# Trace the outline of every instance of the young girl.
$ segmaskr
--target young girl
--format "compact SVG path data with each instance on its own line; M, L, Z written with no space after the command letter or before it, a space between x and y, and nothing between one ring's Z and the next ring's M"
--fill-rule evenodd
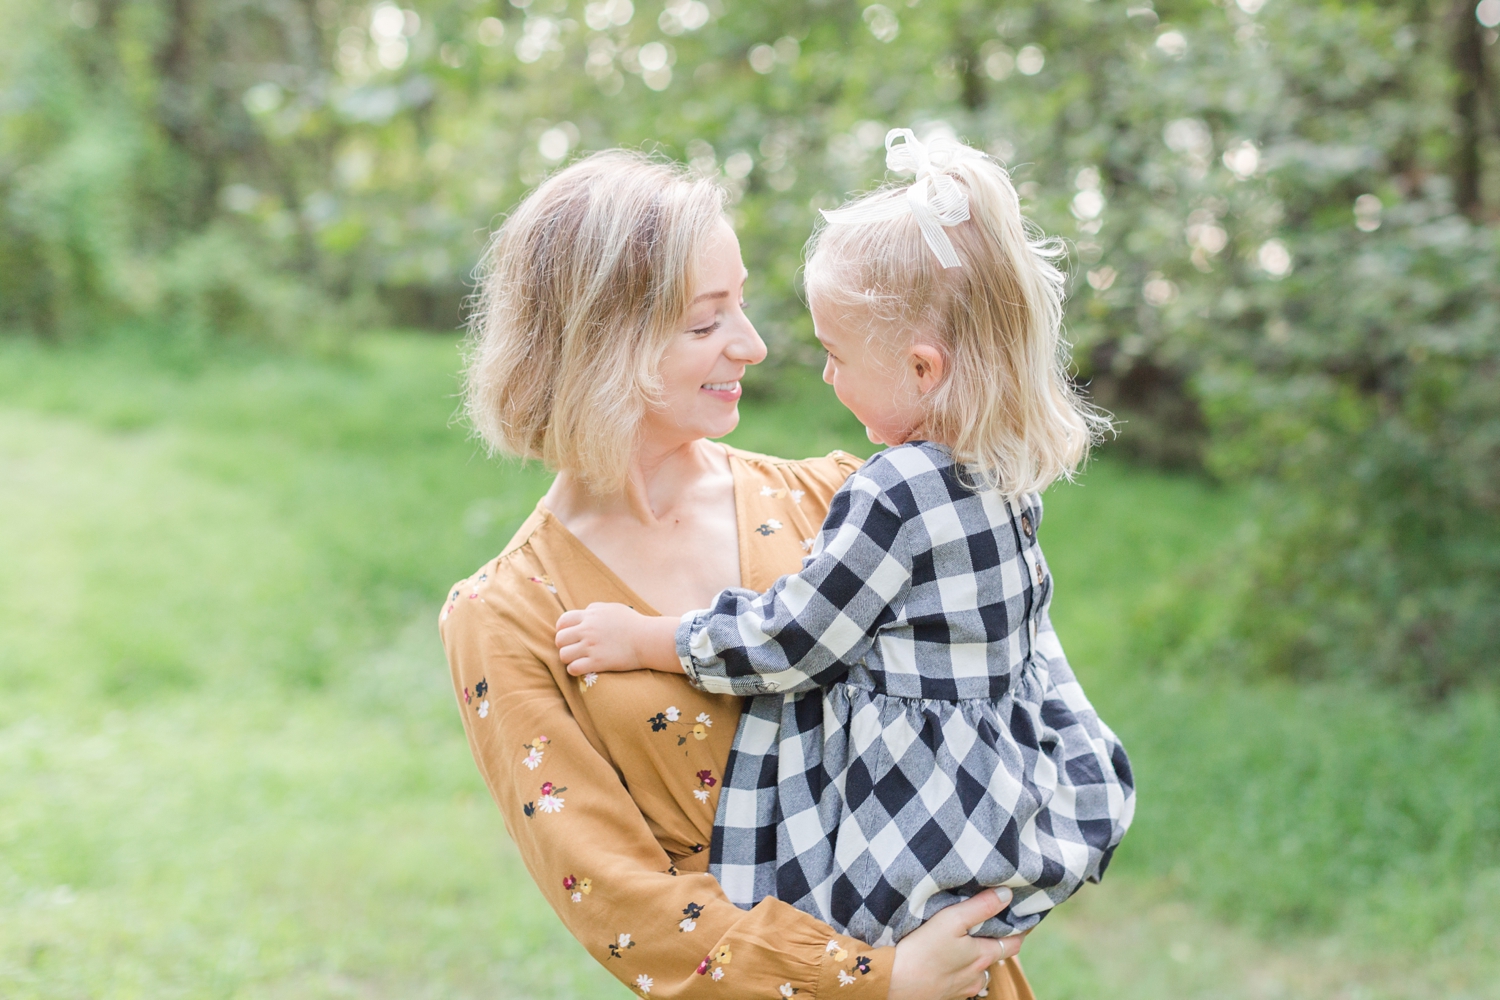
M1035 536L1041 519L1040 489L1074 470L1103 421L1075 397L1065 376L1060 332L1062 283L1051 244L1031 240L1007 173L981 153L951 141L922 146L908 129L887 134L888 167L917 172L911 187L877 192L833 213L813 241L806 282L817 337L829 353L824 376L876 443L888 445L843 484L799 574L781 578L765 594L726 589L710 608L672 619L644 617L621 605L597 604L559 618L557 644L571 674L646 668L682 672L705 691L757 696L741 719L716 816L710 867L732 901L743 907L773 895L876 947L898 941L942 908L988 887L1010 886L1015 902L976 932L996 937L1026 931L1088 880L1097 881L1133 817L1133 780L1124 749L1091 706L1069 668L1047 614L1053 586Z

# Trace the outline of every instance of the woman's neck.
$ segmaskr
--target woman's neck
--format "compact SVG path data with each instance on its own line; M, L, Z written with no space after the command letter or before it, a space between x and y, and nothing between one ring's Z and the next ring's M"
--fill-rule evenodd
M649 527L671 516L684 500L694 495L696 486L706 477L722 475L727 471L727 453L723 446L703 439L654 446L649 442L643 443L631 460L622 490L603 495L592 492L575 476L565 470L559 473L543 500L544 505L567 527L593 518L628 519Z

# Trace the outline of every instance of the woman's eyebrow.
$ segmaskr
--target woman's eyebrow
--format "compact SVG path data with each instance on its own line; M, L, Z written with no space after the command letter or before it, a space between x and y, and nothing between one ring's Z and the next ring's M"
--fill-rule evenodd
M702 293L698 295L693 299L691 304L696 304L701 301L709 299L724 298L730 296L730 290L720 290ZM741 284L748 280L749 270L746 268L741 277Z

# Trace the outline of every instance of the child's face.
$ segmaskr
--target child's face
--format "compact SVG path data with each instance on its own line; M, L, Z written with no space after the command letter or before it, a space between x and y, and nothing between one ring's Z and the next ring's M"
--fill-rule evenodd
M743 292L746 275L736 235L727 222L721 222L698 263L693 300L682 327L663 356L659 371L663 400L646 415L645 432L666 447L684 441L725 436L736 427L739 418L737 404L741 394L740 380L748 366L763 361L767 350L744 311Z
M870 441L891 447L916 437L925 414L922 398L942 376L941 354L925 343L897 349L884 344L879 336L870 336L860 324L852 321L845 310L812 296L810 304L816 335L828 354L822 379L833 387L839 399L865 427Z

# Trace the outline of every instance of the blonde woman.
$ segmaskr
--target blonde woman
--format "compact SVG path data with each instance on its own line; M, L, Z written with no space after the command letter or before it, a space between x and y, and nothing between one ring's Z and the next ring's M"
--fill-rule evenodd
M1062 280L1047 246L1030 238L1007 174L995 161L955 141L926 147L907 129L888 134L888 166L916 170L914 185L877 193L831 214L808 263L809 298L818 336L829 353L825 378L877 443L888 444L840 488L805 565L764 592L728 588L702 610L655 619L617 603L564 614L556 641L573 674L648 667L683 674L711 693L762 694L745 717L731 757L710 870L738 905L774 895L873 945L898 943L939 912L990 887L1012 887L1013 905L975 932L995 936L1023 933L1088 880L1098 881L1134 815L1134 781L1124 749L1091 705L1069 667L1047 616L1052 584L1036 536L1041 517L1040 490L1081 461L1099 418L1076 399L1064 373L1060 334Z
M872 948L774 897L741 910L706 871L715 812L743 700L696 690L683 677L648 671L570 677L553 640L559 615L598 602L620 602L650 614L677 614L703 606L726 587L762 588L797 567L835 492L860 463L843 454L796 462L749 454L711 442L736 427L741 375L766 352L742 308L745 272L718 186L632 154L613 152L592 156L553 176L516 209L491 242L468 366L467 413L497 450L543 461L558 474L550 489L501 554L452 590L441 614L441 630L470 746L519 852L550 905L592 956L640 995L654 997L840 997L900 1000L954 1000L987 989L995 1000L1028 1000L1032 994L1014 958L1019 941L970 937L966 929L998 914L1010 894L984 892L943 912L895 946Z

